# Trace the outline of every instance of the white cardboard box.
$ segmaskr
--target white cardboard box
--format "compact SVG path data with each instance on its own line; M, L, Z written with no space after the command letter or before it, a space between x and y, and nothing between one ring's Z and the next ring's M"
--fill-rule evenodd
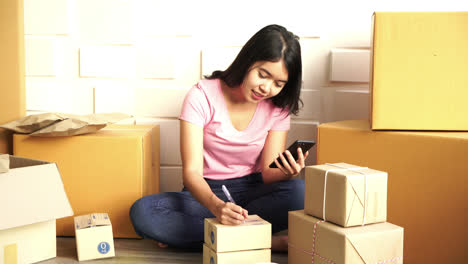
M56 257L56 219L73 215L73 211L66 195L59 171L55 163L10 156L10 162L9 171L0 174L0 263L33 263Z
M81 261L95 259L114 257L115 255L112 227L109 217L107 213L95 213L91 214L74 217L74 221L76 242L78 260Z

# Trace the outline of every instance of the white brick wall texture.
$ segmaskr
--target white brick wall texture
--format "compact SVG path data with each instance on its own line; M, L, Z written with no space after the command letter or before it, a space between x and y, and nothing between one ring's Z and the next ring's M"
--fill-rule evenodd
M25 67L26 76L56 76L57 60L58 60L57 51L54 39L50 38L34 38L27 37L25 40Z
M180 147L179 141L180 129L179 120L175 118L170 119L144 118L136 118L136 125L153 125L158 124L160 127L160 134L161 138L160 145L161 156L160 160L161 164L174 166L178 166L182 165L181 158L179 151Z
M43 0L39 1L35 0L24 0L24 18L25 22L24 31L26 35L65 35L69 34L69 26L68 19L70 15L68 11L69 9L69 1L65 0Z
M210 47L202 50L202 57L201 61L202 67L202 75L204 76L211 75L213 71L218 70L224 70L228 68L232 62L236 57L238 53L241 49L241 47Z
M342 85L330 86L321 88L321 99L322 103L321 112L321 116L320 123L344 120L364 119L368 118L369 112L369 86L366 84L350 84L346 85L340 84Z
M94 43L98 42L102 44L130 44L134 42L135 36L134 14L133 10L135 3L131 0L77 0L75 13L76 21L74 21L79 37L79 42L90 43Z
M80 48L80 77L99 77L122 78L136 77L136 52L134 47L128 46L89 46Z
M301 99L303 103L303 105L298 115L293 118L308 120L318 120L320 119L321 109L321 90L317 90L313 89L315 90L303 90L301 93Z
M26 101L28 110L51 112L59 112L81 114L89 114L93 112L93 90L81 84L66 79L62 80L56 78L44 77L26 77Z
M136 106L135 114L138 116L147 117L153 116L156 117L178 117L180 113L184 97L188 90L189 89L175 89L153 88L136 88L135 94Z
M160 188L161 192L176 192L181 191L183 187L182 172L182 167L180 166L161 166L160 173L161 177L160 178Z
M129 114L134 116L135 112L135 83L131 80L107 80L103 82L95 82L93 86L94 87L95 103L95 112L98 113L120 112Z
M346 58L337 62L331 61L330 52L334 48L351 49L364 49L369 47L371 15L377 4L363 4L345 1L319 4L313 4L298 0L293 0L287 3L272 0L225 2L206 0L195 1L139 0L25 0L26 77L27 111L57 111L81 114L116 111L134 114L129 123L144 120L161 124L161 139L162 190L178 190L181 182L178 123L177 119L186 92L205 74L224 69L229 65L247 39L261 27L271 23L282 24L301 37L303 65L303 94L304 108L298 117L294 117L288 142L298 138L308 139L315 138L316 128L320 122L339 120L343 118L356 119L367 115L367 86L354 88L348 65L355 63L355 58ZM406 1L397 1L384 8L404 7ZM341 68L343 78L330 78L330 73L336 73Z
M369 92L368 88L354 90L356 89L340 89L336 90L334 98L335 98L335 102L334 113L333 115L335 120L365 119L369 117Z
M196 31L200 29L202 20L201 18L200 10L205 8L203 1L191 1L177 0L173 1L161 0L134 0L134 10L135 26L134 30L137 35L142 36L193 36Z
M331 50L330 58L331 62L330 69L330 81L349 82L369 82L370 66L370 49L348 49L336 48Z

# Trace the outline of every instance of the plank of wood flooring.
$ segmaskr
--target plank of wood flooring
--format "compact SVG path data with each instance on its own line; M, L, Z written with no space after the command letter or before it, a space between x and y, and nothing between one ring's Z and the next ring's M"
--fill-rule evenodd
M120 239L116 238L114 241L116 256L112 258L86 261L82 263L117 264L146 264L150 263L167 264L198 264L202 263L202 252L191 252L172 248L162 249L157 246L153 241L144 239ZM63 264L78 263L76 251L76 245L74 237L57 237L57 257L40 263L43 264ZM287 254L273 253L272 256L272 262L283 264L287 264Z

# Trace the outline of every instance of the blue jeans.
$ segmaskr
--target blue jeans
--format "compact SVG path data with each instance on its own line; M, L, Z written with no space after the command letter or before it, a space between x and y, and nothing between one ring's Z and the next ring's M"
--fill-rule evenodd
M130 209L130 217L136 233L142 237L155 240L167 244L172 247L190 249L201 250L204 240L204 219L216 217L209 210L198 202L185 187L181 192L170 192L146 196L136 201ZM287 229L288 225L288 211L295 210L300 210L304 208L304 180L296 179L268 184L264 184L260 173L255 173L240 178L225 180L206 180L215 195L224 201L228 201L220 186L225 185L236 203L247 210L251 214L256 214L271 223L273 233Z

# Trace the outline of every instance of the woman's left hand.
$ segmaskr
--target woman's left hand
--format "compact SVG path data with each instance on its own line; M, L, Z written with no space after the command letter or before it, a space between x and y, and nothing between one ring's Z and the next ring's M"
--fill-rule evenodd
M275 162L278 168L290 179L296 177L305 166L305 160L308 156L309 154L308 150L304 155L301 148L297 148L298 156L298 160L296 161L295 162L294 158L291 153L287 150L283 153L279 153L279 157L281 160L283 165L281 165L278 161L278 159L275 159Z

